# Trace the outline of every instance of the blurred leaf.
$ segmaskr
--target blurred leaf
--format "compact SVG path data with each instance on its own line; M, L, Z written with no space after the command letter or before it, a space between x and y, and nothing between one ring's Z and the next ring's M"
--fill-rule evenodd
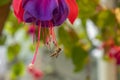
M94 15L96 11L96 8L98 5L99 0L77 0L78 5L80 9L79 11L80 15L79 13L80 17L80 18L85 19L86 19Z
M0 0L0 6L2 6L10 2L12 0Z
M8 46L7 55L9 61L15 60L13 59L19 54L21 47L19 44L10 44L12 45Z
M35 48L34 50L34 45L32 44L30 44L29 49L31 52L34 52Z
M58 31L59 42L63 44L64 45L64 49L66 56L70 57L72 55L70 54L72 47L75 46L73 45L77 43L79 39L77 35L74 30L70 28L67 30L62 27L60 27Z
M16 76L20 76L23 75L24 71L24 67L25 68L23 63L21 62L19 62L15 64L12 68L13 75L14 73Z
M0 38L0 45L4 45L4 44L6 40L6 36L5 35L1 35Z
M0 6L0 36L2 34L3 28L9 14L10 10L10 4L7 4L3 6ZM0 3L3 1L5 0L2 0Z
M115 26L116 22L116 20L115 16L111 11L107 10L104 10L102 11L93 17L92 19L98 27L103 28L107 27L107 26L111 27Z
M75 66L75 72L77 72L83 69L85 64L86 59L88 55L87 51L86 51L83 49L82 49L80 45L77 45L73 47L72 52L72 59L73 63Z
M12 66L12 69L10 77L11 80L18 80L20 76L22 76L25 70L24 64L21 62L19 62L15 64Z
M82 48L80 44L78 44L79 39L77 35L74 31L74 30L70 28L68 29L66 29L62 27L60 27L58 32L59 38L59 40L64 46L65 53L66 55L71 57L75 66L75 70L76 72L82 70L85 64L86 57L88 56L87 51L86 51Z
M8 19L5 25L5 28L4 28L7 33L13 36L14 36L14 35L17 31L18 30L22 27L21 26L23 27L23 24L18 23L18 21L15 17L11 11L8 18Z
M17 80L17 76L16 76L13 74L10 75L10 80Z
M103 60L108 61L110 61L111 60L109 56L108 55L104 55L103 58Z

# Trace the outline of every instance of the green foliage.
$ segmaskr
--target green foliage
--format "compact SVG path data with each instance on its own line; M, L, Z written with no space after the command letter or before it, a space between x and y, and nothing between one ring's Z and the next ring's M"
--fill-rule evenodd
M79 11L80 13L79 14L80 18L85 19L86 19L94 15L96 11L96 8L98 4L99 0L90 0L92 1L88 0L77 0L78 5L79 7Z
M83 49L80 45L75 45L77 46L74 46L71 52L72 54L72 59L73 63L75 66L75 72L77 72L83 69L86 63L85 64L88 54L88 52Z
M6 41L6 36L5 35L1 35L0 38L0 45L4 45Z
M18 54L19 54L21 46L18 44L10 44L12 45L8 46L7 52L7 56L9 61L13 61L15 58L15 56L16 58Z
M71 58L75 66L75 71L77 72L83 69L84 65L85 65L85 61L88 55L87 50L86 52L78 42L79 40L78 34L77 36L76 32L71 28L69 26L67 31L66 29L62 27L60 28L59 29L58 33L60 44L61 42L64 46L64 51L66 55L67 56Z
M104 10L100 12L93 17L93 20L97 26L101 28L105 28L106 26L110 27L114 27L115 23L116 23L116 19L115 16L111 11L107 10Z
M10 2L12 0L0 0L0 6L2 6Z
M65 30L65 28L61 27L60 27L58 31L59 42L63 44L64 46L64 50L66 54L68 57L72 55L70 53L71 51L71 50L76 43L77 43L79 39L75 32L72 30Z
M9 34L13 36L14 36L18 29L19 30L21 27L22 26L24 25L17 22L19 21L17 20L12 12L10 12L9 16L4 28L5 28L5 31Z
M17 80L17 78L23 75L25 68L24 69L24 64L22 62L18 62L12 66L11 77L10 75L11 80Z

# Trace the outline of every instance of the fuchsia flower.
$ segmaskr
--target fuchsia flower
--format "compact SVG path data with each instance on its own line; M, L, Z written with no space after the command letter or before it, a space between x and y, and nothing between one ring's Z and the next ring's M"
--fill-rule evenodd
M32 23L36 23L37 24L41 23L42 26L40 27L47 27L51 26L49 24L49 20L54 26L58 26L62 24L66 19L68 17L71 23L73 23L78 14L78 8L77 4L75 0L13 0L13 4L14 12L16 16L20 22Z
M108 56L111 58L114 58L116 60L116 64L120 65L120 47L119 46L115 46L114 44L114 46L110 48L108 52Z
M38 31L38 44L36 45L36 49L33 60L32 59L32 64L34 64L38 50L40 37L40 35L41 31L43 35L47 35L46 34L48 35L44 37L46 38L45 41L46 43L50 43L48 42L51 41L51 37L53 42L57 47L57 43L55 38L54 29L53 27L61 25L64 21L68 18L71 23L75 23L74 22L78 14L78 7L76 1L77 0L13 0L13 7L15 16L17 17L19 22L30 23L35 26ZM45 29L42 29L43 28Z
M116 60L116 64L119 65L120 65L120 46L115 45L114 41L115 40L111 39L109 40L103 43L105 44L102 45L102 49L103 47L106 51L106 55L111 59L115 59Z

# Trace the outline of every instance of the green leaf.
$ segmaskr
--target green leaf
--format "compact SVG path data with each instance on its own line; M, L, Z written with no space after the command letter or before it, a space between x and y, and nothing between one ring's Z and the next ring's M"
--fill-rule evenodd
M80 45L77 45L73 47L72 52L72 59L73 63L75 66L75 72L77 72L83 69L85 65L86 60L88 56L87 50L86 52L83 48L82 49Z
M7 55L9 61L15 60L14 59L19 53L21 48L19 44L10 44L12 45L8 46Z
M20 29L21 29L22 26L23 28L23 24L18 23L17 17L16 19L15 16L14 17L12 10L9 15L8 20L7 20L4 28L7 33L13 36L14 36L16 32Z
M68 33L67 32L63 27L60 27L58 31L58 34L60 42L66 47L69 48L71 48L70 44L71 45L72 45L71 40Z
M12 68L12 74L17 75L15 76L19 76L23 75L24 71L25 68L23 63L21 62L19 62L15 64Z
M0 6L2 6L10 2L12 0L0 0Z
M0 45L4 45L4 44L6 40L6 36L5 35L1 35L0 38Z
M116 20L115 16L112 12L108 10L103 10L105 11L102 11L95 15L92 19L98 27L102 28L107 27L107 26L112 27L116 24Z
M68 30L64 29L66 28L60 27L58 31L59 42L64 45L64 49L66 56L70 57L71 55L71 50L73 46L77 43L79 39L75 31L74 30L70 28Z
M77 0L78 5L80 10L79 11L80 15L79 13L80 18L85 19L86 19L94 15L96 11L96 8L98 5L99 0Z
M81 44L78 44L79 38L73 29L68 27L70 29L66 29L62 27L60 27L58 31L59 41L63 44L65 53L67 56L72 58L73 63L75 66L75 71L77 72L83 69L83 68L85 64L86 59L88 56L87 50L86 52L82 47Z

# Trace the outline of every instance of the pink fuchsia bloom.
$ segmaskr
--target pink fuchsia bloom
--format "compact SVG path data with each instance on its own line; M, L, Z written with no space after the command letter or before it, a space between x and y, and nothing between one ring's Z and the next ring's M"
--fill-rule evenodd
M120 47L118 46L114 46L110 48L108 52L108 56L111 58L114 58L115 59L117 64L120 65Z
M40 34L42 31L43 37L44 38L45 36L45 39L44 39L46 43L50 43L48 42L51 41L51 37L53 42L54 43L56 47L57 45L57 44L54 31L54 27L57 26L61 25L64 21L68 18L71 23L73 23L75 20L78 14L78 7L76 1L77 0L13 0L13 7L15 16L17 17L19 22L30 23L35 27L35 25L38 32L38 41L36 46L36 50L32 61L32 64L34 64L36 58L37 52L38 54L38 49L40 42L39 43L40 39Z
M120 65L120 46L115 45L114 40L113 39L109 39L109 40L103 43L102 48L104 48L106 51L106 55L111 59L115 59L116 60L116 64L119 65Z
M23 0L23 8L25 12L24 13L23 20L28 23L35 22L37 25L41 23L41 27L49 27L50 24L49 23L50 21L53 25L54 26L58 26L63 23L66 19L68 15L69 12L68 7L65 1L66 0Z
M62 24L66 19L68 16L68 18L72 24L76 18L78 14L78 8L77 4L75 0L13 0L13 4L14 12L16 16L20 22L32 23L36 23L38 25L40 22L43 28L44 27L49 27L49 20L54 26L58 26Z

